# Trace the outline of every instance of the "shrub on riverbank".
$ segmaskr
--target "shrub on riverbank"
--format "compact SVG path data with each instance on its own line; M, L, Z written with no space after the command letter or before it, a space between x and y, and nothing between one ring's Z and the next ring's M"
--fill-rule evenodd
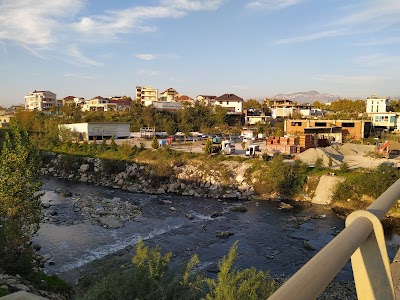
M158 247L151 249L140 241L136 247L136 253L132 260L133 266L127 269L120 268L113 271L107 270L104 274L91 278L87 278L80 284L76 299L88 300L139 299L157 300L164 299L182 299L189 300L193 299L224 300L249 299L250 300L265 299L275 291L275 284L268 272L257 271L253 268L242 270L238 270L232 267L237 256L237 241L233 245L228 254L219 262L219 272L216 278L208 278L194 270L199 263L197 255L193 256L189 261L184 271L180 272L169 268L171 253L162 255Z
M337 205L348 208L357 209L365 209L370 204L395 182L400 178L400 174L396 167L394 167L386 163L382 163L376 170L361 170L357 172L343 173L346 177L346 181L338 184L334 192L332 205ZM396 213L393 208L391 213Z
M250 171L249 177L252 175L257 179L254 183L254 189L259 194L270 194L276 192L283 196L292 196L297 194L301 190L307 179L308 166L300 161L296 161L292 164L283 161L283 157L280 155L275 157L269 162L257 162Z

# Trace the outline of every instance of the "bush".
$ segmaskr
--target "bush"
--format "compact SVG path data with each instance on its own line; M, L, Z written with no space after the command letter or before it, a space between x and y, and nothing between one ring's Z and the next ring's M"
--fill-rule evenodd
M102 159L101 162L102 171L107 174L117 174L121 172L125 171L126 165L125 161L116 160L110 159Z
M179 272L174 269L170 269L170 259L172 254L168 253L163 255L158 247L150 248L145 246L141 240L136 246L136 253L132 260L132 267L128 269L118 268L110 271L109 267L105 267L105 273L90 279L86 278L78 288L77 299L93 300L136 299L158 300L163 299L179 300L210 299L230 300L243 299L265 299L272 294L275 289L275 284L268 272L256 271L255 268L240 270L233 268L233 264L237 256L237 241L231 248L228 254L219 263L219 273L216 279L207 278L193 270L200 263L197 255L193 255L187 264L185 269Z
M324 162L322 158L317 158L315 162L315 164L314 168L316 171L320 171L325 169L325 167Z
M154 149L158 149L159 147L159 145L157 137L154 135L151 143L151 147Z
M347 162L343 162L340 166L340 171L341 173L345 173L349 172L350 169L348 164Z
M260 194L277 192L284 196L289 196L297 194L306 182L307 176L307 165L297 160L293 165L283 162L283 156L278 155L268 162L255 167L254 174L258 174L258 180L254 185L256 192Z

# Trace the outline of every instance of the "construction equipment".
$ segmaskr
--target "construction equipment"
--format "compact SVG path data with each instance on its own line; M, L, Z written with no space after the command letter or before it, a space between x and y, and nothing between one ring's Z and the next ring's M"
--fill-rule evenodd
M383 143L378 143L377 147L379 148L376 151L377 154L387 157L389 157L390 149L390 141L386 141Z

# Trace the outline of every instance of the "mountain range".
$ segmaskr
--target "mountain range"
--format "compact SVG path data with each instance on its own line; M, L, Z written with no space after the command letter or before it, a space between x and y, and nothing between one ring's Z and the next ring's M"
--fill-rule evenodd
M313 91L303 92L299 92L288 94L278 94L273 97L273 99L282 99L289 100L300 103L308 103L312 104L314 101L318 101L322 103L332 102L339 99L343 98L338 96L326 93L322 93L322 94L316 91L312 90Z

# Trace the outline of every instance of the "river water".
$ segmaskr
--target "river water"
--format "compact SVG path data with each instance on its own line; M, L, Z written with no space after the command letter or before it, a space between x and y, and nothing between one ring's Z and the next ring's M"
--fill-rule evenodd
M89 263L109 255L120 255L122 251L128 262L134 254L134 246L140 238L150 245L159 245L162 251L173 253L172 263L185 263L193 254L198 253L203 269L210 274L217 272L218 261L227 254L234 241L238 241L238 253L237 266L242 268L253 267L263 270L269 270L275 276L290 276L295 272L333 238L344 226L344 221L322 206L312 206L308 204L291 203L297 207L290 210L279 209L279 201L252 201L248 202L232 201L172 195L155 196L96 186L49 177L45 178L43 188L45 192L43 200L52 200L52 209L57 210L59 219L64 220L60 224L44 223L33 241L41 245L40 255L51 254L54 264L45 264L45 272L49 274L57 274L68 281L73 282L80 276L80 271ZM124 227L116 229L107 229L84 219L78 212L74 212L72 204L73 197L98 197L110 199L117 197L125 201L130 201L139 205L144 213L136 220L127 222ZM337 276L337 280L352 280L351 267L348 263ZM393 257L400 241L397 236L388 240L389 256ZM229 208L243 204L248 208L247 212L230 212ZM227 239L217 237L216 231L228 231L234 234ZM72 191L72 197L66 197L55 190ZM221 217L211 218L212 212L224 212ZM159 199L170 200L172 204L161 204ZM190 220L186 216L189 212L194 218ZM171 206L177 209L172 212Z

